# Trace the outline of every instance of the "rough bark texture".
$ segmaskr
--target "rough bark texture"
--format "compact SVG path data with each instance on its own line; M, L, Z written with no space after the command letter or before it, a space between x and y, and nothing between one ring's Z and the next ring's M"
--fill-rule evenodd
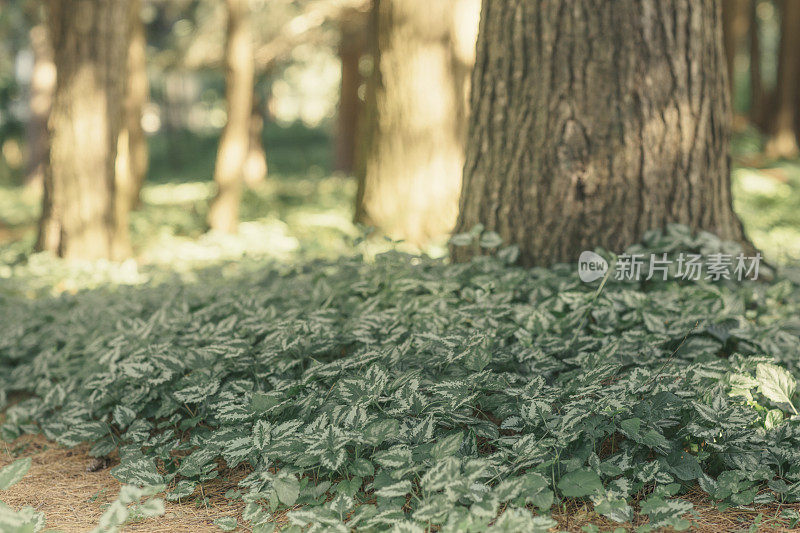
M354 9L345 13L340 22L340 40L338 53L341 64L341 77L339 103L337 113L337 123L335 143L335 169L346 172L353 172L356 164L356 151L359 123L361 112L363 105L358 92L364 81L360 68L360 63L367 50L367 15L359 10Z
M25 184L29 186L42 187L46 167L49 156L49 142L47 126L56 84L56 68L54 62L53 52L46 24L37 24L29 32L31 46L34 59L33 69L30 82L29 97L30 117L26 125L27 148Z
M476 64L473 77L472 113L457 231L464 232L481 223L521 249L521 261L528 266L576 261L581 251L600 246L618 252L641 238L645 230L674 222L708 230L728 239L744 240L742 226L732 210L729 176L729 110L719 2L712 0L585 0L570 2L551 0L484 0ZM470 248L455 248L454 259L462 260L477 252Z
M114 257L123 257L130 254L130 243L124 239L128 234L130 211L136 208L139 203L140 191L146 175L148 163L148 152L147 141L141 125L142 110L148 98L149 90L146 68L146 41L144 29L140 14L141 5L139 0L129 0L130 17L129 22L127 69L124 103L124 117L117 143L117 156L115 166L115 226L120 238L115 242Z
M253 44L248 22L247 0L226 0L229 14L225 62L226 66L226 97L228 108L227 123L223 130L219 145L215 167L214 177L217 187L217 194L212 202L208 217L209 226L213 229L230 233L237 232L239 205L241 196L244 166L249 150L249 130L254 84Z
M68 258L94 259L111 257L117 240L124 237L114 231L114 169L123 98L127 47L127 32L119 30L128 27L129 10L125 2L114 0L52 0L48 3L50 34L57 71L57 83L50 120L51 139L49 163L45 173L45 186L37 249L51 251Z
M796 119L796 112L799 100L800 88L800 0L784 0L781 15L781 35L775 105L775 111L769 129L771 137L767 143L765 150L770 157L792 158L797 156L800 151L798 147L798 131Z
M371 21L373 72L367 87L363 154L357 170L359 181L356 220L368 226L375 226L389 236L420 245L427 243L431 238L449 232L455 220L463 159L463 86L456 75L460 58L454 45L454 18L458 11L476 5L469 2L413 0L373 0Z

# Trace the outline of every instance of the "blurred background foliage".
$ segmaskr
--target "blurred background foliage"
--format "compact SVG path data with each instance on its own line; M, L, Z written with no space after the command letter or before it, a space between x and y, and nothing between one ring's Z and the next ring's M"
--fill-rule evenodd
M88 279L138 279L155 267L185 268L222 261L306 258L338 255L352 251L364 231L352 222L357 187L353 170L337 163L337 110L340 106L343 44L354 36L343 30L342 13L355 11L366 17L368 2L343 3L339 0L249 0L255 67L254 111L265 123L261 136L269 177L246 188L241 203L239 232L230 236L207 232L206 216L213 193L214 160L226 115L224 58L226 23L225 3L220 0L143 0L140 15L145 28L149 99L142 111L141 121L149 149L149 166L139 208L131 214L130 224L133 259L119 265L65 265L45 254L32 254L40 210L41 187L25 182L31 151L28 146L32 73L35 59L30 33L43 17L38 1L0 0L0 276L6 288L23 286L23 279L38 279L24 286L67 290L90 282L65 282L82 269ZM774 262L782 265L800 259L800 163L795 149L777 150L771 145L781 90L780 56L786 28L799 32L796 19L787 23L782 15L795 0L724 0L726 47L733 51L731 63L734 118L733 175L735 206L755 244ZM363 103L371 59L365 48L359 56L359 101ZM444 239L434 239L422 249L433 255L445 254ZM397 243L371 242L373 252ZM793 61L800 65L800 51L793 51Z

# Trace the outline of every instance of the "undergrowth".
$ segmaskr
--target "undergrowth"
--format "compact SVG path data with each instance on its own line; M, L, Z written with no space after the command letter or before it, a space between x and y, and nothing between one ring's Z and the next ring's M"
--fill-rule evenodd
M168 485L167 500L202 499L198 485L242 464L250 474L227 496L247 501L243 517L255 531L271 531L281 519L289 529L437 531L534 531L552 527L551 508L568 498L590 499L596 512L620 523L639 517L640 530L690 527L693 504L677 497L698 485L721 506L800 501L800 426L795 382L800 370L798 287L790 282L608 282L598 295L598 283L580 283L573 265L533 270L511 266L513 248L458 265L391 252L367 261L357 258L308 262L296 267L265 267L230 280L210 270L195 283L172 281L152 286L110 287L47 298L0 297L0 403L7 405L2 437L10 441L25 432L40 432L66 446L93 441L92 456L120 456L112 474L123 483L140 486ZM664 232L651 232L637 250L714 252L731 247L707 234L694 235L675 225Z

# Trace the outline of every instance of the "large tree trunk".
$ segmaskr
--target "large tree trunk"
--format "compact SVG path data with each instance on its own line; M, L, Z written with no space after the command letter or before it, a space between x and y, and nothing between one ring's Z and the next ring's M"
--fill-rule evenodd
M358 92L364 81L360 71L360 63L367 50L367 17L363 12L353 9L344 14L340 23L340 39L338 53L341 64L341 78L335 144L335 169L349 173L354 171L356 163L356 148L359 133L358 129L362 106L361 97Z
M798 133L796 114L800 91L800 1L794 0L784 0L781 15L781 36L776 90L775 111L770 126L771 137L767 143L765 150L768 156L775 157L792 158L797 156L799 152L797 139Z
M229 14L226 53L226 96L228 108L228 118L221 137L216 161L214 177L217 187L217 194L211 205L208 217L209 226L213 229L230 233L237 232L239 205L241 196L244 167L249 149L249 130L254 84L253 44L248 22L247 0L227 0Z
M25 185L39 188L43 186L45 170L49 156L49 139L47 126L56 84L56 68L54 63L53 52L46 24L36 24L29 32L34 61L29 90L29 101L30 117L26 125L27 149L25 180Z
M125 2L110 0L50 0L48 4L50 29L57 71L57 83L50 120L51 138L49 163L45 173L45 188L37 249L52 251L64 257L86 259L111 258L116 242L126 237L114 231L114 202L115 194L114 169L123 98L127 47L126 32L118 30L128 27L129 10Z
M612 2L537 0L484 1L476 64L473 77L472 112L457 232L468 231L480 222L520 249L520 259L526 266L576 261L581 251L600 246L618 252L640 239L646 230L675 222L716 233L723 238L744 241L743 229L731 206L728 144L730 122L719 4L713 0L619 0ZM454 259L462 260L477 252L473 247L454 248Z
M124 102L124 118L118 138L115 172L115 224L117 233L120 237L116 243L115 256L130 255L130 243L123 239L128 235L130 212L138 206L141 188L144 181L148 165L148 151L147 142L141 124L142 110L148 98L149 88L146 69L146 41L144 29L140 14L140 0L129 0L130 18L127 64L127 75Z
M356 220L368 226L375 226L390 236L420 245L427 243L431 238L448 233L455 220L463 159L463 85L456 74L459 56L454 46L454 19L460 9L478 7L470 2L458 2L455 10L452 2L419 0L374 0L371 25L373 62L373 73L368 83L363 158L357 170L359 181Z

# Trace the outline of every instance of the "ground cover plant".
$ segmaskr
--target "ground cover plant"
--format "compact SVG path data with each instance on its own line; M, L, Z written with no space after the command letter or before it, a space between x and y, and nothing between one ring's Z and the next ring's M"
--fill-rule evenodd
M690 527L693 505L678 496L698 486L722 507L800 501L800 429L796 380L800 372L800 300L796 283L780 277L771 282L616 282L582 284L573 265L531 270L513 266L514 248L503 248L492 233L482 235L479 242L498 253L461 264L398 253L307 262L298 266L274 265L228 277L219 268L200 272L198 282L164 281L157 285L106 288L31 300L12 293L0 295L0 392L6 417L0 433L8 441L26 432L40 432L65 446L94 442L91 455L119 459L112 472L122 483L148 487L166 484L168 500L203 499L198 486L228 469L246 465L248 476L227 496L247 502L243 518L253 530L340 530L543 531L557 524L549 514L569 499L587 499L598 513L618 523L635 522L641 530ZM649 233L637 251L732 251L731 244L675 226ZM789 526L796 517L790 510L780 517ZM237 527L236 520L220 521L223 530Z

